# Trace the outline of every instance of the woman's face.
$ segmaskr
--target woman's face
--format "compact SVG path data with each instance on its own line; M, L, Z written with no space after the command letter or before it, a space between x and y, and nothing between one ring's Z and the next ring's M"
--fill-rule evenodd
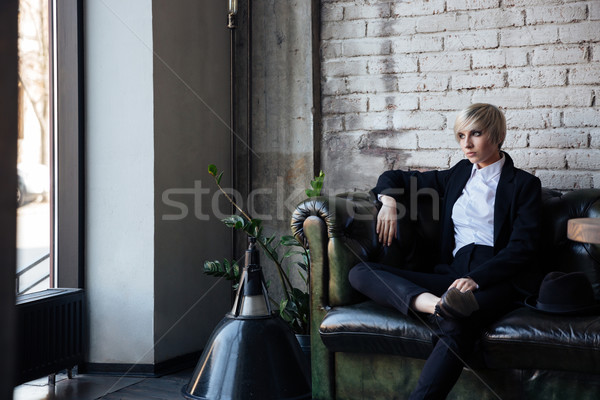
M481 130L475 129L459 131L457 134L461 148L468 160L473 164L477 164L479 168L483 168L501 159L498 145L491 142L487 133Z

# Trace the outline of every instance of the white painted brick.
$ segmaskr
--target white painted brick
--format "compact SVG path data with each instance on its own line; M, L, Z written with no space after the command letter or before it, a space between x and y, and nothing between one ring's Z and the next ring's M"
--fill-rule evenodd
M583 84L600 85L600 63L590 63L592 64L578 65L570 68L569 75L569 84L577 85L578 84Z
M324 133L331 132L335 132L342 131L343 129L343 117L341 116L324 116L322 120L323 127L322 128Z
M441 113L424 111L402 112L403 111L394 113L393 118L393 126L395 130L418 129L442 129L445 124L445 118Z
M593 1L588 3L589 17L590 20L600 20L600 2L596 1Z
M593 182L591 173L587 172L565 171L541 170L537 170L535 174L540 180L543 187L558 190L572 190L592 187Z
M506 110L505 114L507 123L507 129L538 129L550 127L556 124L557 113L549 110L540 109L520 110L514 110Z
M596 148L600 149L600 129L590 129L589 133L590 141L590 148Z
M473 91L472 103L490 103L502 108L508 109L509 108L513 109L528 108L530 105L530 98L528 89L510 88L501 88L497 89L486 89Z
M586 62L587 58L587 46L581 45L557 45L555 46L550 46L538 47L533 50L531 60L531 64L535 66L542 65L574 64Z
M441 51L443 48L443 38L439 36L429 35L419 35L421 34L408 37L402 37L398 38L393 41L393 53L417 53L435 51Z
M354 39L343 41L342 54L346 57L361 56L384 55L390 54L391 51L392 41L386 38L378 39L372 38L374 39Z
M432 91L436 92L448 89L450 76L447 74L437 74L432 73L428 74L403 74L399 76L397 81L398 85L398 90L401 92L413 92Z
M499 6L499 0L447 0L447 11L460 10L471 10L491 8L495 8Z
M566 166L565 151L556 149L546 149L542 150L536 149L515 149L511 151L510 155L513 159L515 164L521 167L525 167L529 169L543 168L556 169L564 169Z
M325 61L322 65L322 71L325 76L331 77L335 77L355 75L363 75L367 73L367 59L353 59L349 60L343 60Z
M560 5L566 2L580 1L578 0L521 0L504 0L502 4L506 7L528 7L542 5L548 5L553 4Z
M600 108L596 107L594 108L574 109L570 109L564 110L563 115L564 122L565 126L570 127L583 127L587 126L592 127L596 127L600 126Z
M492 68L515 67L527 65L527 50L519 48L503 48L501 49L487 50L475 51L471 52L473 69L486 68Z
M454 136L453 133L449 133L445 131L441 131L437 130L433 131L425 131L421 130L417 132L418 148L423 149L449 149L456 148L458 145Z
M322 40L335 39L361 38L366 36L366 21L341 21L339 22L331 22L323 25L321 33Z
M432 15L442 13L445 7L445 0L409 0L405 1L395 2L392 6L392 14L397 17L425 15Z
M321 46L321 54L324 59L329 59L338 58L342 56L342 42L330 42L324 41Z
M587 22L583 22L570 24L559 27L559 37L562 43L579 43L590 40L596 41L600 40L600 22L596 21L591 21Z
M405 149L416 150L417 148L417 135L415 132L405 131L400 132L392 131L387 133L384 135L378 135L378 137L373 140L373 145L379 148L387 149L400 150L407 150Z
M346 96L334 97L328 96L323 98L322 103L322 110L324 114L354 113L367 112L367 105L368 101L366 96Z
M445 37L445 49L448 51L456 51L474 49L479 49L494 48L498 47L498 35L496 30L484 30L486 31L468 32L463 32L455 34L450 34Z
M449 167L449 161L451 152L446 152L438 150L417 150L415 151L408 152L405 162L408 167L412 169L420 168L431 169L445 169Z
M397 92L397 77L390 75L379 75L381 76L367 75L369 76L352 77L348 77L346 83L348 92L353 93L359 92L360 93L378 93Z
M350 114L344 116L345 129L351 131L356 130L387 130L392 129L394 116L392 112L368 112L370 113Z
M586 19L586 5L581 3L576 4L558 5L539 7L534 7L526 9L526 20L527 24L550 23L564 23L577 21Z
M558 28L551 25L541 25L539 26L527 26L523 27L502 29L500 32L500 47L512 47L545 44L554 43L558 41Z
M467 107L472 103L471 98L471 92L446 92L442 93L430 93L421 95L420 108L423 110L450 111L451 110L461 110Z
M346 86L346 82L344 78L330 78L328 77L322 80L321 87L323 95L328 95L343 94L347 92Z
M595 43L597 44L593 44L591 48L592 49L593 61L600 62L600 43Z
M419 106L419 99L417 95L403 94L391 94L387 95L368 95L368 103L369 111L402 110L416 110Z
M470 12L470 19L469 24L470 28L478 30L480 29L501 28L523 26L524 24L524 13L519 9L491 9L489 10L483 10Z
M462 89L503 87L505 84L505 73L502 71L480 71L482 72L459 73L452 75L451 88L457 90Z
M469 15L465 13L446 13L442 14L419 17L416 21L416 32L423 33L429 33L449 31L454 31L467 30L469 27Z
M324 22L337 21L342 20L343 16L343 7L333 4L322 4L321 11L321 21Z
M371 37L405 36L416 33L416 23L414 19L404 19L402 20L371 20L367 21L367 36Z
M508 131L504 142L502 148L506 150L513 149L524 148L528 146L529 131L516 130L512 129Z
M593 188L600 188L600 173L594 173L593 175L592 173L592 177L593 185L590 187Z
M418 68L418 59L417 55L401 54L382 57L372 57L368 62L368 72L371 74L392 74L408 72L417 72Z
M569 150L566 155L566 159L568 164L568 169L583 170L600 170L600 150L594 149L582 149L578 150Z
M353 4L344 6L344 19L348 20L363 19L382 18L386 18L390 16L390 12L391 8L389 3L373 3L369 4Z
M452 53L447 53L435 54L427 53L419 56L419 62L421 72L436 71L446 71L469 70L471 61L469 53L463 52L456 52Z
M563 126L562 119L562 110L560 109L551 109L549 113L549 127L554 128L562 127Z
M582 107L586 107L591 106L592 96L593 92L591 88L569 87L554 87L550 88L532 89L530 94L531 98L531 105L534 107L565 107L569 106Z
M581 129L559 128L560 129L532 131L529 136L529 143L532 148L584 148L588 147L588 131Z
M543 67L541 68L532 68L510 69L508 70L508 82L510 87L537 87L558 86L562 86L566 84L567 76L567 69L563 67Z

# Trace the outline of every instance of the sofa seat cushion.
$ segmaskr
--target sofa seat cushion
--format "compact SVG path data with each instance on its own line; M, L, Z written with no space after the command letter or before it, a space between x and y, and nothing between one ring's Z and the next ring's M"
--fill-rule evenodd
M492 368L542 369L576 371L592 373L600 373L600 316L595 315L579 316L566 316L546 314L526 308L520 308L508 314L489 328L482 341L486 365Z
M335 307L329 310L319 327L320 337L327 348L333 352L366 353L380 353L405 356L424 359L428 357L432 350L432 336L430 328L416 317L408 317L391 308L383 307L371 301L368 301L352 305Z

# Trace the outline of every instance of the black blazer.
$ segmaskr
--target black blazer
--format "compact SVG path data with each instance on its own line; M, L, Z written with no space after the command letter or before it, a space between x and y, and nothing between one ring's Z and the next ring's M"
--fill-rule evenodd
M541 184L538 178L516 167L508 154L503 152L506 158L497 188L494 210L494 257L470 272L469 276L482 288L514 278L521 272L528 272L535 263L540 237L541 199ZM473 164L467 160L462 160L448 170L423 172L394 170L383 173L379 178L373 193L390 195L398 201L405 201L411 190L428 188L433 189L441 196L440 220L441 218L440 263L450 264L453 258L452 253L455 245L454 236L454 226L452 220L452 208L459 197L471 174Z

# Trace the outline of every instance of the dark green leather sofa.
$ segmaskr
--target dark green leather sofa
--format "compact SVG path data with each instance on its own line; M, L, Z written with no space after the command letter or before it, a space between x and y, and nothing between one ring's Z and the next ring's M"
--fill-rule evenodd
M431 350L431 334L425 319L419 319L417 315L406 317L392 309L380 306L361 296L350 287L347 277L350 269L361 260L369 260L416 269L430 264L435 254L435 240L437 229L430 197L419 199L417 208L400 221L398 245L384 249L377 241L375 231L377 203L369 193L354 193L329 198L321 197L308 199L298 205L292 217L293 235L309 244L312 263L310 279L311 295L311 330L313 398L318 399L406 399L414 387L426 358ZM478 348L448 399L558 399L600 399L600 316L562 316L542 314L520 306L489 327L481 338ZM596 297L600 300L600 246L573 242L566 238L567 219L582 217L600 217L600 189L579 190L563 194L543 189L543 249L540 255L539 274L551 271L584 271L592 282ZM523 291L536 289L523 285Z

